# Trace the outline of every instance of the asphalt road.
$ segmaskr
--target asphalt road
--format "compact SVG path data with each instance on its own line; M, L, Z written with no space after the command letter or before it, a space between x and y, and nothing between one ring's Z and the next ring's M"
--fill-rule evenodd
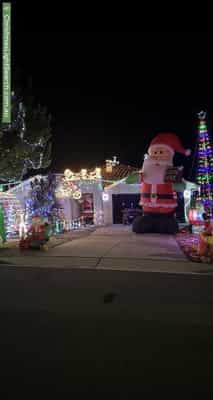
M14 393L29 393L28 398L48 398L55 394L61 395L67 393L86 396L91 395L96 398L112 395L122 398L130 398L137 394L154 393L159 395L169 391L173 399L178 392L182 395L199 393L203 395L213 391L213 275L187 274L170 274L158 273L55 269L8 267L1 265L0 270L0 302L1 328L0 332L1 376L0 393L14 399Z

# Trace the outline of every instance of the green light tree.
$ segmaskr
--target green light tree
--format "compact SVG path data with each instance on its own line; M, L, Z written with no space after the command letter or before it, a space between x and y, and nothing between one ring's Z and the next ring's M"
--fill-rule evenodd
M196 201L197 204L202 204L206 213L212 218L213 212L213 150L208 132L206 121L206 113L202 111L198 114L199 120L198 144L197 163L197 169L196 180L199 186L198 195Z

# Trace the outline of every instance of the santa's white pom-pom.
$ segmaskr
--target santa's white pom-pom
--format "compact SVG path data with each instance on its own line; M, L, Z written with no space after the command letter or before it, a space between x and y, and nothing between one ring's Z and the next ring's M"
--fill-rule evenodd
M185 152L186 157L187 156L190 156L191 154L191 150L189 149L188 148Z

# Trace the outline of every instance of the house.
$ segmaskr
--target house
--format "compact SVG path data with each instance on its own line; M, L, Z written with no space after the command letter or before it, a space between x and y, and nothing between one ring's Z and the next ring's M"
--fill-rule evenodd
M89 224L99 225L106 224L122 224L124 212L128 209L132 215L143 212L139 206L141 185L139 172L137 168L119 163L115 160L111 161L107 160L106 164L101 167L91 171L83 169L78 173L74 173L67 169L64 174L55 174L56 180L56 194L61 211L60 222L62 218L64 228L68 230L73 227L73 222L79 221L83 221ZM178 204L176 215L179 222L184 222L188 220L188 214L190 206L191 192L197 188L197 185L187 181L178 175L177 180L177 171L173 168L169 171L170 177L174 176L174 188L177 192ZM22 209L25 210L25 203L31 189L31 182L37 179L47 179L47 177L39 176L35 176L10 189L8 192L14 195L19 201Z
M120 179L110 184L104 185L103 203L104 219L104 224L119 224L123 222L123 214L125 209L129 210L130 214L134 215L141 214L142 211L139 205L141 187L139 171L135 168L122 166L121 170L124 174L120 176ZM197 185L182 178L180 173L180 169L173 167L169 169L166 179L173 180L174 189L177 193L177 201L178 205L176 211L176 215L178 222L188 222L188 215L191 202L191 193L197 189ZM119 174L118 171L115 171L116 178Z
M130 166L131 165L126 165L118 163L114 165L113 164L112 162L110 165L107 159L105 166L104 164L101 168L101 174L103 182L104 187L119 181L123 179L128 177L134 173L138 172L138 168Z
M103 202L104 224L118 224L122 223L123 219L122 210L128 208L137 209L140 197L140 178L138 174L138 169L129 165L120 164L116 163L115 165L109 165L106 160L106 165L102 169L103 189L104 187L103 198ZM128 184L128 180L135 175L137 175L136 180L139 182Z
M89 176L80 176L80 173L73 174L71 180L66 180L65 174L54 174L56 181L56 188L55 192L57 200L58 209L61 210L59 217L60 223L63 222L63 227L68 230L71 228L73 223L79 222L83 218L86 223L94 224L96 225L103 224L103 215L102 196L103 190L101 177L92 171ZM26 200L30 198L31 183L36 181L40 182L41 179L46 182L48 178L47 176L37 175L22 182L18 185L8 190L8 192L16 197L19 201L26 215ZM82 170L84 174L85 170Z

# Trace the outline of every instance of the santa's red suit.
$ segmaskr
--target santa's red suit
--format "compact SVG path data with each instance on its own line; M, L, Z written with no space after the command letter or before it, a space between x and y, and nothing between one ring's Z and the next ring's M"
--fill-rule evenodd
M167 171L169 167L173 166L173 157L175 152L181 153L187 156L190 154L190 150L186 150L182 145L177 135L173 133L159 133L151 142L148 151L148 155L145 157L142 170L141 196L140 203L143 209L144 215L136 217L133 223L132 230L136 233L147 233L174 234L178 232L178 225L174 213L177 206L177 195L173 188L173 182L166 181L167 175Z
M149 156L144 161L142 173L141 198L140 204L141 204L145 213L155 213L166 214L174 212L177 205L177 195L173 188L172 182L165 182L165 177L167 168L172 165L172 159L175 151L186 155L190 155L190 150L185 150L182 145L178 137L172 133L159 133L152 141L148 149ZM160 159L164 150L167 158Z
M173 183L169 182L157 184L145 183L142 177L141 193L141 197L140 204L142 206L145 213L159 213L164 214L174 212L177 205L177 195L173 188Z

